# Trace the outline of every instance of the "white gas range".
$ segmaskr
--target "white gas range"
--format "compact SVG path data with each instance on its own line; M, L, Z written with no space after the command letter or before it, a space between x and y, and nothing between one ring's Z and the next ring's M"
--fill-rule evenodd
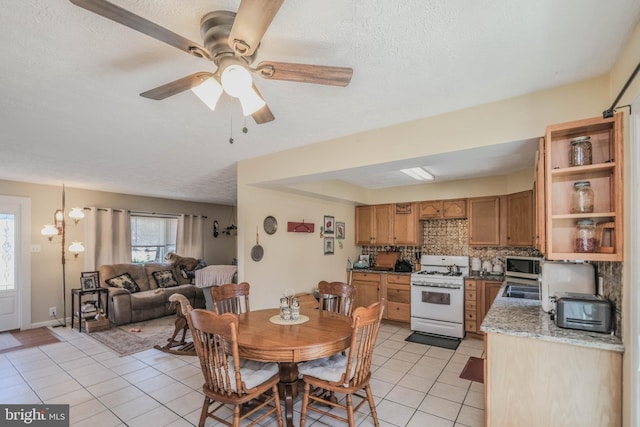
M414 331L439 335L458 338L464 338L464 278L469 272L469 258L465 256L454 256L422 255L420 259L421 269L411 275L411 329Z

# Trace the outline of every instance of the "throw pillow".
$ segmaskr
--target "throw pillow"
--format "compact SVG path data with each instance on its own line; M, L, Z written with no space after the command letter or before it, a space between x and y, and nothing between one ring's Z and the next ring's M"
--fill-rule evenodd
M127 289L131 293L139 292L140 288L132 277L129 273L124 273L120 275L106 280L104 281L111 286Z
M178 283L172 271L170 270L164 270L162 271L156 271L152 273L153 276L157 283L158 287L163 288L177 286Z

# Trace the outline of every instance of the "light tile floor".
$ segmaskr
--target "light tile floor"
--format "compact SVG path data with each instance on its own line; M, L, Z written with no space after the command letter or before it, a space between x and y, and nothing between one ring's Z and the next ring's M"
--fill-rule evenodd
M114 426L197 426L203 398L201 391L202 377L197 357L172 355L152 349L122 358L85 334L68 328L54 330L65 341L33 348L0 354L0 402L5 404L18 403L62 403L70 405L71 426L109 427ZM484 353L482 340L465 338L456 351L407 342L405 338L411 333L408 327L382 324L374 355L371 384L381 427L401 426L414 427L483 427L484 410L483 384L458 378L469 356L481 357ZM343 426L335 419L308 412L306 426ZM357 426L374 426L366 402L357 415ZM299 425L300 400L295 403L294 423ZM278 425L272 417L263 426ZM208 420L207 426L217 425L213 420Z

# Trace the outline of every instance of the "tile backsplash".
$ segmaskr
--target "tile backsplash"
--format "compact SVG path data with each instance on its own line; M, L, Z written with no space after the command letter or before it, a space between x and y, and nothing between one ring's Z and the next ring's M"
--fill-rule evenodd
M468 219L443 219L436 220L421 221L424 242L421 247L413 246L401 246L395 248L401 253L400 258L413 262L419 258L418 254L431 255L448 255L478 257L483 261L487 260L493 263L498 259L504 260L506 255L525 256L542 256L535 248L527 247L469 247L468 242ZM362 253L372 255L374 259L377 252L388 250L389 246L364 246Z
M542 257L541 253L533 247L469 247L468 242L468 219L445 219L421 221L424 242L422 246L399 246L394 249L400 252L400 258L409 261L413 264L419 258L419 254L432 255L448 255L478 257L483 261L489 261L493 263L498 259L503 261L506 256L535 256ZM621 336L622 279L622 262L594 262L596 269L597 275L603 278L604 288L604 296L612 302L616 310L615 321L616 335ZM390 250L390 246L362 246L362 254L370 254L374 263L377 253Z

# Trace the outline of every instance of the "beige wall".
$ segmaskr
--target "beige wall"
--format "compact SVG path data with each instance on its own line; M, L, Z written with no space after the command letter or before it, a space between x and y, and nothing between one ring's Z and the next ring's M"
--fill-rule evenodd
M49 321L48 308L56 305L58 314L62 316L62 282L61 247L59 237L50 243L40 232L44 224L53 223L53 214L56 209L61 208L62 187L24 183L0 180L0 195L27 197L31 199L31 245L40 245L41 252L31 254L31 322L36 325ZM66 207L67 212L73 207L87 207L91 206L121 208L136 211L206 215L205 226L205 253L204 258L207 264L230 264L236 253L236 241L234 237L224 236L212 237L212 224L215 219L219 221L221 229L227 225L231 215L231 207L227 206L137 196L113 193L92 191L66 187ZM79 287L80 272L84 270L83 254L77 259L67 253L66 262L67 316L71 314L69 289ZM73 240L84 241L84 230L82 221L76 226L67 219L66 238L69 245Z
M280 297L286 289L292 288L297 292L310 292L320 280L335 281L345 281L348 258L353 261L360 249L354 246L354 205L286 193L249 186L244 186L239 189L239 200L250 201L251 209L240 209L239 220L240 226L238 240L239 268L239 280L247 280L251 285L251 309L277 307ZM334 216L335 220L346 224L346 235L341 249L338 240L335 240L334 255L324 255L323 240L320 236L320 229L325 215ZM302 222L315 224L315 233L287 232L287 222ZM272 235L268 235L264 232L263 223L265 216L273 215L278 220L278 230ZM253 261L250 256L252 247L256 244L256 229L258 229L259 241L264 251L263 259L258 262Z

